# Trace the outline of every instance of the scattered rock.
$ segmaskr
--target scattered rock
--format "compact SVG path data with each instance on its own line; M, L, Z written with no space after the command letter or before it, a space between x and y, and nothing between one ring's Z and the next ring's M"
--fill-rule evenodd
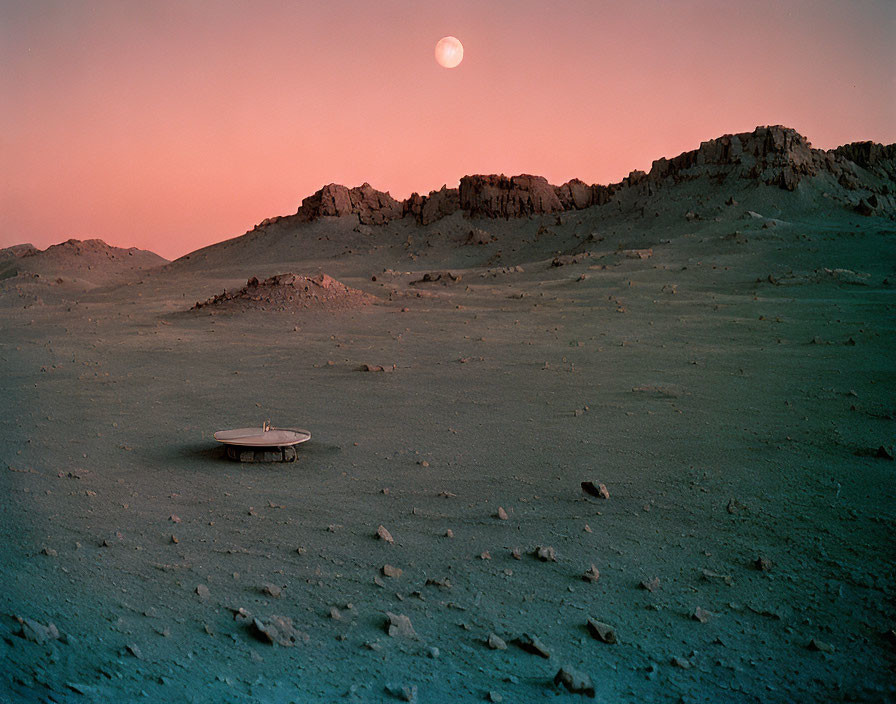
M445 532L445 537L449 538L453 538L454 536L454 534L452 530L451 529L447 529Z
M513 641L521 649L531 654L537 655L546 659L550 658L550 653L545 645L536 637L524 633Z
M599 570L592 564L589 570L587 570L582 576L582 580L590 582L596 582L599 580L600 576Z
M506 642L494 633L490 633L486 639L486 643L489 648L495 650L506 650L507 646Z
M464 243L466 245L485 245L495 241L497 239L487 232L479 228L474 228L470 230Z
M485 560L491 560L491 556L489 551L484 551L479 555L480 559Z
M719 583L723 583L729 586L733 586L734 582L733 577L729 575L723 575L703 568L702 573L702 577L705 581Z
M490 690L487 695L487 701L491 702L494 704L500 703L504 701L503 696L494 690Z
M450 580L447 578L438 579L432 578L428 578L425 583L426 586L433 586L438 587L444 589L450 589L452 586Z
M515 548L511 551L511 555L513 559L520 560L522 559L522 555L521 552L519 548Z
M757 570L766 572L772 570L772 562L767 557L760 556L753 562L754 566Z
M701 623L706 623L715 615L710 612L704 609L697 605L692 615L692 619L700 622Z
M418 689L417 685L399 685L390 683L385 685L386 691L393 697L399 700L416 704L418 701Z
M390 637L398 637L407 638L419 641L419 637L414 629L410 619L406 615L396 614L386 611L387 621L387 632Z
M608 644L613 644L617 643L617 636L614 628L606 623L598 621L590 617L586 624L589 632L595 639Z
M203 600L209 598L210 594L209 588L203 584L199 584L195 589L195 593Z
M274 598L280 598L282 594L282 589L280 586L272 584L264 584L261 590L264 594Z
M592 481L582 481L581 486L582 490L587 494L603 499L609 499L609 493L607 487L603 484L597 484Z
M808 645L808 647L810 650L832 654L835 652L834 646L818 639L813 638Z
M397 367L394 363L390 366L379 365L363 364L358 369L359 371L368 372L390 372L395 371Z
M448 270L443 272L427 272L419 279L409 282L409 285L414 286L431 283L440 283L446 285L456 283L462 279L462 275L453 273Z
M390 533L383 525L379 525L377 530L376 535L379 539L384 541L390 544L394 544L394 539Z
M497 518L501 520L508 520L508 515L504 508L500 506L499 505L496 515Z
M127 652L129 653L134 657L139 660L143 659L142 653L140 649L137 645L132 643L127 645L126 648Z
M747 505L744 504L735 498L731 498L727 505L727 512L733 515L737 514L748 509Z
M60 635L56 626L50 621L46 626L37 621L26 617L16 617L16 620L21 624L22 628L19 635L27 640L41 645L49 641L59 639Z
M265 621L255 617L252 621L252 632L260 640L285 647L291 647L298 642L308 642L309 636L294 629L291 618L280 616L271 616Z
M653 578L640 581L639 587L646 590L650 592L654 592L660 589L660 580L657 576Z
M693 666L690 661L684 658L676 657L671 658L671 664L676 667L683 669L689 669Z
M48 556L54 557L58 556L58 554L56 550L48 547L44 547L41 551L41 554Z
M562 685L570 692L584 695L592 698L595 697L595 689L590 676L567 668L560 668L554 679L555 685Z
M548 562L546 561L556 562L557 560L554 548L549 546L544 547L540 546L535 549L534 553L538 560Z
M172 514L169 518L170 521L174 523L181 523L181 519L179 516Z
M402 569L393 566L389 564L385 564L382 568L382 575L395 579L400 578L403 572Z

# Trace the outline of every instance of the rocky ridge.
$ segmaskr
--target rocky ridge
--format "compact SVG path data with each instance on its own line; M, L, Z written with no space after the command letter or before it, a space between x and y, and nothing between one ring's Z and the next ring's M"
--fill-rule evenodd
M301 220L312 220L324 216L355 215L364 225L379 225L404 217L414 218L419 224L427 225L460 210L470 217L513 218L583 209L608 203L622 190L635 189L648 195L665 186L705 177L715 178L720 183L728 178L748 179L792 191L805 179L825 174L833 177L847 191L864 191L848 201L863 213L896 213L893 183L896 179L896 145L882 145L871 142L857 142L826 151L813 148L807 139L793 129L781 126L764 126L750 132L726 135L702 143L698 148L671 158L661 158L654 161L649 172L635 171L618 183L609 185L587 184L577 178L559 186L551 185L544 177L526 174L514 176L483 174L463 176L457 188L443 187L424 196L415 192L402 203L366 183L354 189L331 183L304 200L296 215Z

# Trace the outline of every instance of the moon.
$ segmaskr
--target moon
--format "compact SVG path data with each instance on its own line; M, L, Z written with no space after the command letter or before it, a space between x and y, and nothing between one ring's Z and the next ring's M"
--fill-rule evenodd
M449 69L457 67L463 59L464 50L461 42L456 38L452 36L446 36L438 41L435 48L435 59L441 66Z

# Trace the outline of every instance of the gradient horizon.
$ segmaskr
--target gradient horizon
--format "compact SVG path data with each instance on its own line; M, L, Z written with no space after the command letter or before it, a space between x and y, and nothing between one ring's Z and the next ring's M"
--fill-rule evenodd
M294 213L303 198L330 182L353 186L366 182L401 199L416 191L424 194L473 173L539 174L558 184L576 177L590 183L616 182L634 169L648 170L653 159L696 148L701 141L767 124L792 126L821 149L861 140L896 142L896 2L760 1L738 5L705 1L616 3L582 0L546 4L532 0L427 2L226 2L12 2L0 1L0 168L0 247L29 241L41 248L69 238L100 238L113 245L149 249L170 258L244 233L266 217ZM453 70L441 68L432 57L436 41L451 34L464 43L464 62Z

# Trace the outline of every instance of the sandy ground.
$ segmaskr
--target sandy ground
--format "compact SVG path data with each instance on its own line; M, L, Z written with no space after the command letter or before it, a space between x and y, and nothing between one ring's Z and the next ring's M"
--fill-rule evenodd
M467 221L458 214L424 229L398 222L365 236L347 219L326 219L289 232L274 229L202 251L123 286L43 293L41 305L6 289L0 310L2 533L0 565L0 695L8 701L330 702L587 700L552 684L561 666L590 676L599 701L715 702L894 701L894 683L894 462L876 454L894 442L894 222L818 208L807 196L763 188L738 195L738 206L702 203L703 220L685 220L691 197L684 188L680 199L640 218L609 207L525 221ZM287 270L310 276L322 271L380 300L357 310L265 314L186 312L196 301ZM251 465L227 461L212 432L266 421L313 431L295 464ZM250 623L291 618L297 643L288 648L259 640ZM613 626L619 642L602 643L585 628L589 617ZM459 246L472 225L495 234L494 244ZM530 654L513 642L525 634L539 639L551 657ZM408 617L415 634L387 631L388 613ZM450 270L461 280L411 285L425 273ZM587 496L579 486L589 480L607 487L609 499ZM574 264L550 266L555 253L590 252ZM556 562L535 558L537 547L553 547ZM507 643L506 650L486 645L491 633ZM619 251L650 247L646 259ZM394 371L359 372L366 363ZM382 524L395 543L375 537ZM581 577L594 564L597 582Z

